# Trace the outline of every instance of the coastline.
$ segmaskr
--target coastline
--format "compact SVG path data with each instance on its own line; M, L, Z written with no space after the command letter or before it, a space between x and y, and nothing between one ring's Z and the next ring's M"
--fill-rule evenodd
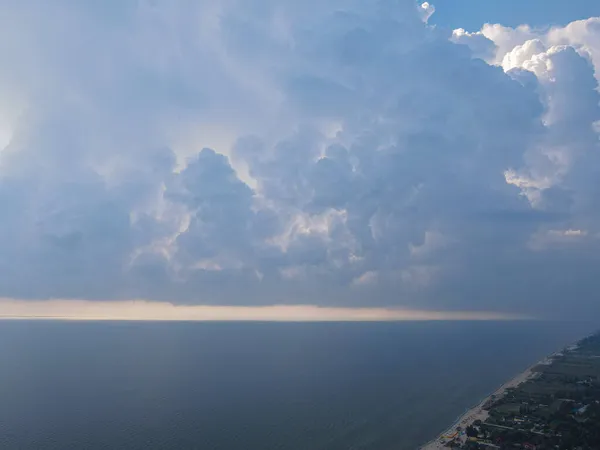
M484 408L493 398L498 399L505 395L507 389L516 387L525 382L535 377L537 373L532 370L540 364L547 364L557 353L555 353L534 364L529 367L524 371L502 385L492 393L483 399L483 400L460 416L449 428L427 443L419 447L419 450L440 450L447 449L446 444L456 439L462 442L467 438L459 432L458 427L463 431L477 420L485 421L489 414Z

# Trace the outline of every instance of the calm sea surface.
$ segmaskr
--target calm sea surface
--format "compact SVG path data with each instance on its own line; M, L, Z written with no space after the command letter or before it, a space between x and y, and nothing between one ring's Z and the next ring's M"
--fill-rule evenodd
M493 323L465 323L461 322L297 324L257 323L105 323L0 321L0 449L121 449L320 450L412 450L446 428L465 409L540 358L592 330L588 327L543 322Z

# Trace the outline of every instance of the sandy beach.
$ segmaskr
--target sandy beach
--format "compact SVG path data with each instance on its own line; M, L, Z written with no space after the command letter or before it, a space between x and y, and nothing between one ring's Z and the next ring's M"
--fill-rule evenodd
M508 382L504 384L493 393L463 415L448 429L436 438L420 448L422 450L439 450L447 448L445 446L448 442L453 441L464 443L466 439L464 432L467 426L471 425L477 420L483 421L487 419L489 413L483 407L493 398L500 398L505 394L507 389L515 387L535 376L533 368L539 364L547 363L546 360L535 364ZM458 429L459 427L462 431L462 434Z

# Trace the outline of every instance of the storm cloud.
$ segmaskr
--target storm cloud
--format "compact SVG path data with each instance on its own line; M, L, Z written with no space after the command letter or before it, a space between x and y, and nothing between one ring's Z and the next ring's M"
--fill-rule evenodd
M599 141L600 17L543 30L486 25L480 31L448 30L426 24L435 8L409 0L279 1L273 0L73 2L30 1L2 1L0 61L0 296L24 301L49 299L120 300L135 299L201 305L309 304L340 307L394 307L445 310L478 310L547 315L583 315L600 312L597 294L600 283L600 178Z

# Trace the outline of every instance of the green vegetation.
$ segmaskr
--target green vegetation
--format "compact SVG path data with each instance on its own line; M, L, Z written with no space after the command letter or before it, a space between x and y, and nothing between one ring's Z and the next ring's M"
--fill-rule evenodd
M532 450L585 450L600 449L600 333L581 340L577 345L556 354L548 364L540 364L534 370L536 376L514 389L509 389L505 396L494 400L487 405L489 416L485 422L477 421L466 429L467 441L458 447L456 443L448 443L448 447L468 449L513 449L520 448Z

